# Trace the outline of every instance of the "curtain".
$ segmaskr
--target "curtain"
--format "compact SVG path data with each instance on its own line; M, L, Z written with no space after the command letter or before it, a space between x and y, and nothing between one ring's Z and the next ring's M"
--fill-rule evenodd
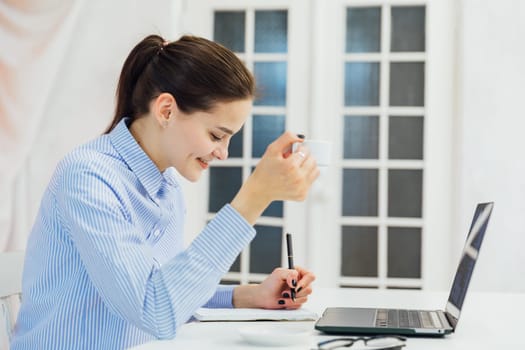
M23 207L19 212L14 210L18 200L25 197L25 178L21 173L40 125L45 104L59 70L64 54L71 38L78 14L83 0L58 1L54 0L28 0L24 1L8 1L0 2L0 153L0 192L2 196L0 203L0 250L19 249L25 246L25 239L16 240L15 231L27 230L25 213Z
M37 212L42 195L59 160L76 146L100 135L111 120L114 107L114 96L120 70L126 57L134 45L148 34L160 34L172 41L179 32L177 16L182 10L182 0L155 0L151 1L129 0L67 0L0 0L0 251L19 250L25 249L27 238Z

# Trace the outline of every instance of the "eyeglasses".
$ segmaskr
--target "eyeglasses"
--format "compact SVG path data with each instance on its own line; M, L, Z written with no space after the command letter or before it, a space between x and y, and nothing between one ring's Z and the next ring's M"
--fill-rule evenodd
M366 347L366 349L375 350L397 350L402 348L406 346L405 342L407 338L399 336L393 336L389 335L389 336L356 337L335 338L317 343L317 348L312 350L329 350L342 348L347 347L351 347L355 342L362 341Z

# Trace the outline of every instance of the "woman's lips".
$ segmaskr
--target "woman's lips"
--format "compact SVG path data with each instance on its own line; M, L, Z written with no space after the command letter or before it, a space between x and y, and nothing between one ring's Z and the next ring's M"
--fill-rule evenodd
M198 161L201 167L205 170L209 167L209 166L208 162L206 162L199 158L197 158Z

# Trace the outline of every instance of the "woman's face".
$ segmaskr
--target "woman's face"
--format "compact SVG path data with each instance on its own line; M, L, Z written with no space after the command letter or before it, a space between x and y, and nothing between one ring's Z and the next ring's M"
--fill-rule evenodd
M162 143L166 153L168 166L173 166L183 176L188 180L194 182L200 178L202 172L209 167L209 163L216 159L223 160L228 157L228 147L232 136L241 129L251 111L252 99L246 99L227 102L218 102L211 111L199 111L188 114L179 111L173 115L162 135Z

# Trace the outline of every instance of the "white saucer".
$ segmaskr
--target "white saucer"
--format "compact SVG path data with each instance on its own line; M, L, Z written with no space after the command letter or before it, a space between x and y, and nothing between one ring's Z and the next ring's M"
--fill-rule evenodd
M281 346L300 345L309 342L312 332L311 325L310 327L303 325L295 325L288 323L282 323L278 322L271 325L256 325L243 327L239 329L240 336L247 342L254 345L271 346Z

